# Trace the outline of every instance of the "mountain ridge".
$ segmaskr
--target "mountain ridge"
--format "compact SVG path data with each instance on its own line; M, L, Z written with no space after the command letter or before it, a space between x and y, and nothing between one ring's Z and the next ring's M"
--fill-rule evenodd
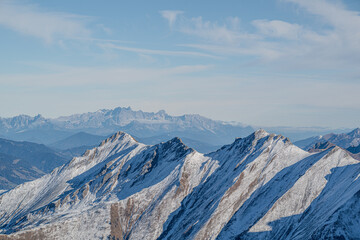
M360 202L356 194L360 189L360 180L358 176L360 169L360 162L354 159L340 147L333 146L321 152L309 153L295 146L285 137L259 130L244 138L237 138L232 144L226 145L214 152L204 155L188 147L178 138L150 146L138 142L127 134L120 132L105 140L97 147L37 180L23 184L8 192L0 194L0 231L8 237L15 238L41 236L52 239L61 236L68 238L87 239L111 238L116 239L230 239L234 238L249 239L281 239L285 236L294 239L311 239L315 236L319 239L345 236L349 238L356 236L358 230L350 224L352 220L347 218L349 231L333 233L340 215L336 215L338 209L346 213L350 206L356 208ZM328 229L319 233L317 229ZM320 214L313 210L320 209ZM323 202L327 198L327 205ZM21 201L20 205L15 201Z
M107 136L119 131L123 131L140 138L148 138L167 135L183 137L215 146L222 145L231 142L236 136L245 136L249 134L253 131L252 127L245 125L213 120L196 114L187 114L180 116L172 116L168 114L163 110L155 113L153 112L133 111L130 107L126 108L119 107L114 109L104 109L93 112L60 117L53 119L46 119L40 115L33 117L21 115L11 118L0 118L0 134L10 139L19 140L29 140L39 143L50 144L66 138L78 132L85 132L89 134ZM169 140L165 138L161 140Z
M312 137L295 142L294 144L300 147L305 150L310 148L317 143L323 143L327 141L345 149L352 147L354 148L360 145L360 128L356 128L347 133L339 133L341 134L330 133L323 136L321 135Z

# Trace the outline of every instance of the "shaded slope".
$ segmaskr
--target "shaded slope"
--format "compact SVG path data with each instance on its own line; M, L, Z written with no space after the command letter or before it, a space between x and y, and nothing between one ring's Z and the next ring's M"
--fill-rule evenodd
M88 239L84 236L105 236L104 230L114 236L134 236L143 235L153 238L161 234L161 226L167 215L177 208L183 198L205 177L212 173L217 163L186 147L177 137L165 143L152 146L148 146L138 143L128 135L123 133L119 133L104 141L99 147L87 152L84 156L75 158L68 164L33 182L24 184L0 197L0 225L3 233L11 233L15 231L30 229L45 224L48 238L61 233L52 230L54 226L61 225L63 229L74 228L90 221L93 227L93 232L77 229L72 237ZM126 223L121 225L124 229L113 229L109 223L111 217L113 222ZM101 217L90 220L88 215L98 211ZM13 199L18 198L20 192L27 192L18 199L22 204L13 203ZM129 215L120 214L124 208L133 213ZM158 220L154 221L155 216L162 216ZM67 224L64 219L70 219Z
M106 137L91 134L83 132L79 132L59 141L53 143L48 146L58 149L64 150L69 149L86 146L96 146Z
M360 163L339 147L328 145L326 149L320 152L309 153L295 146L285 137L259 130L245 138L237 138L235 142L209 154L203 155L188 147L177 137L166 142L150 146L135 141L130 135L120 132L107 139L98 147L88 151L81 157L74 158L70 163L35 181L26 183L0 196L0 230L12 239L41 236L46 239L55 239L60 237L68 239L256 239L326 239L337 238L352 239L357 237L359 218L357 214L359 207L358 197L360 189Z
M65 156L43 145L29 142L18 142L5 139L0 139L0 152L1 156L0 161L1 166L0 169L0 176L2 180L0 185L0 189L9 189L17 185L26 181L33 180L51 171L55 168L67 162L69 160Z
M24 182L33 180L40 177L45 174L45 173L26 161L0 152L0 189L10 189Z

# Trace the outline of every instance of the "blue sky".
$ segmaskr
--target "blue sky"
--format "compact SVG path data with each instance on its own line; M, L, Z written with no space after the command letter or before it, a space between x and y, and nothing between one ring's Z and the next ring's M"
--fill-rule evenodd
M129 106L146 111L157 111L164 108L170 114L198 113L214 119L243 122L249 124L267 126L303 126L358 127L360 116L360 1L319 0L185 1L61 1L12 1L0 0L0 117L8 117L23 113L33 115L40 113L48 118L120 106Z

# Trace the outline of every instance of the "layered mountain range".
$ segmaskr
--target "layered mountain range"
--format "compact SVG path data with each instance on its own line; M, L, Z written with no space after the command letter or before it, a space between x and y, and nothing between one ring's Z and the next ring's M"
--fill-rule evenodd
M335 145L347 150L354 155L352 156L360 160L360 128L357 128L347 133L343 133L337 134L333 133L327 134L323 136L316 136L295 142L294 144L307 151L313 151L325 149L331 146Z
M55 168L64 164L70 159L65 155L47 147L44 145L28 142L18 142L0 138L0 190L7 190L27 181L33 180L51 172Z
M10 118L0 118L0 135L9 139L35 142L53 146L56 143L80 132L95 135L102 137L111 135L115 132L120 131L124 131L130 134L148 144L154 144L153 139L164 141L168 140L176 136L186 139L187 143L201 151L206 152L217 149L217 147L232 142L236 137L249 135L254 130L249 126L243 124L212 120L196 114L188 114L180 116L172 116L168 114L163 110L156 113L151 112L135 111L129 107L125 108L119 107L111 110L104 109L93 112L72 115L53 119L45 118L40 115L33 117L22 115Z
M105 140L98 146L38 179L21 185L0 195L0 239L357 239L360 235L360 162L352 157L347 151L337 146L331 146L322 151L310 153L295 146L285 137L259 130L244 138L237 138L234 142L208 154L202 154L187 146L178 138L153 145L146 145L138 142L128 134L119 132Z

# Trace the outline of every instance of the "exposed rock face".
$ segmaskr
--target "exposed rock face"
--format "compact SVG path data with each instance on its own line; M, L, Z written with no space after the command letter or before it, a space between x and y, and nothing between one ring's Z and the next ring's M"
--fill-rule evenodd
M205 155L185 146L178 137L167 142L149 146L137 142L130 135L120 132L102 142L100 146L88 151L81 157L75 158L68 164L37 180L23 184L8 192L0 195L0 227L2 235L0 239L215 239L322 239L337 238L354 239L360 236L359 223L360 163L339 147L331 146L320 152L309 153L293 145L287 138L259 130L244 139L238 139L215 152Z

